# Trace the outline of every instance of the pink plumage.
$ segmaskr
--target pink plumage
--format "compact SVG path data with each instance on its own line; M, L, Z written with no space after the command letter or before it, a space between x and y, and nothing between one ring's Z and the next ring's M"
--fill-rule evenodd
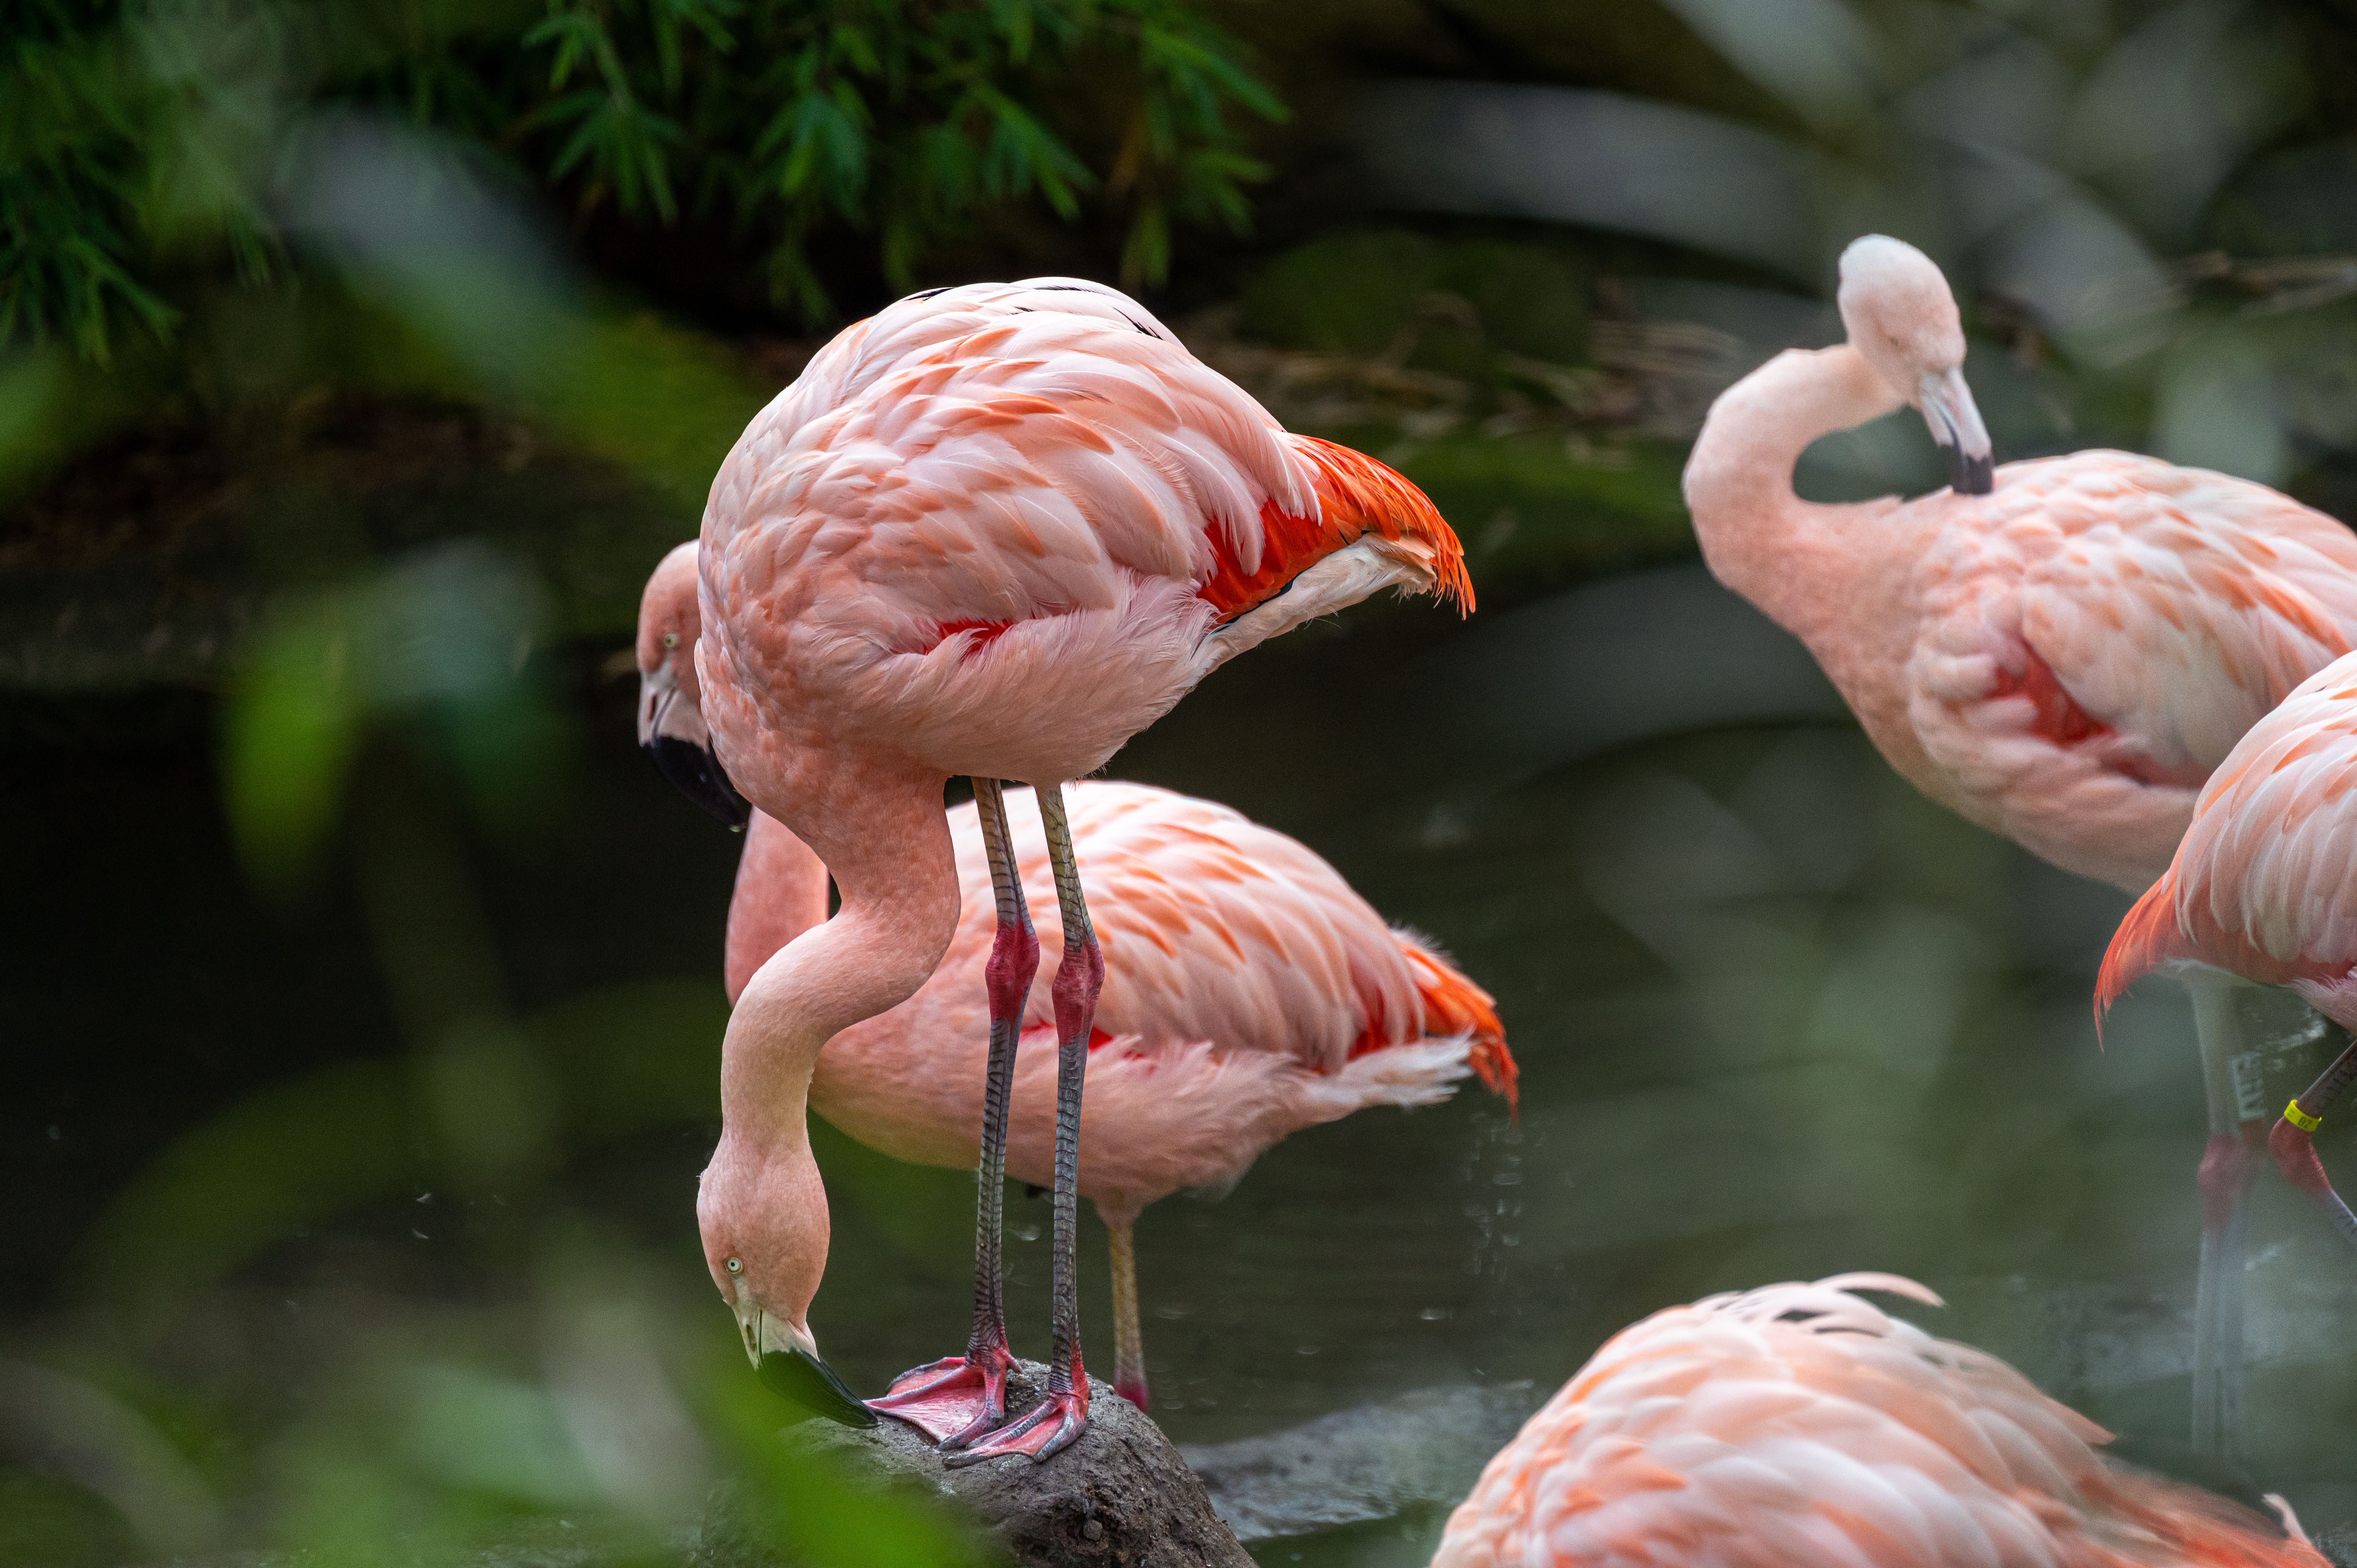
M2339 523L2258 484L2124 453L2096 450L1992 468L1988 438L1962 373L1966 344L1947 281L1921 252L1889 237L1867 236L1844 252L1838 301L1848 341L1823 350L1783 352L1729 389L1713 406L1684 476L1697 537L1713 574L1806 643L1888 761L1928 796L2060 866L2139 893L2166 871L2193 814L2196 794L2248 729L2312 672L2357 647L2357 538ZM2224 976L2192 975L2212 1136L2200 1169L2205 1232L2195 1317L2195 1447L2229 1452L2240 1417L2240 1307L2244 1197L2257 1159L2261 1112L2236 1085L2254 1079ZM1912 404L1951 456L1952 487L1919 499L1813 505L1793 492L1794 464L1813 442Z
M1826 506L1802 501L1792 490L1794 460L1817 437L1877 418L1914 397L1914 375L1879 370L1865 348L1879 333L1874 293L1844 285L1853 342L1819 351L1787 351L1740 382L1715 403L1685 474L1685 493L1712 571L1808 644L1890 763L1932 798L2063 867L2139 892L2165 869L2190 817L2196 791L2244 731L2310 673L2357 645L2357 538L2337 521L2258 484L2117 451L2090 450L1996 468L1992 491ZM1944 341L1958 364L1964 342L1943 283L1908 306L1945 310Z
M2190 826L2166 874L2144 894L2114 936L2098 981L2097 1007L2104 1009L2140 975L2172 961L2202 961L2258 983L2288 986L2344 1027L2357 1026L2357 910L2349 895L2357 879L2357 655L2338 660L2312 676L2247 732L2201 790Z
M1089 780L1068 788L1076 851L1096 890L1092 914L1107 958L1082 1121L1082 1190L1117 1220L1180 1188L1225 1186L1241 1177L1260 1153L1291 1133L1370 1105L1434 1103L1470 1069L1511 1101L1516 1073L1490 998L1417 935L1390 928L1330 865L1297 842L1212 802L1136 784ZM966 901L944 963L912 998L837 1036L823 1051L810 1094L814 1109L864 1143L916 1162L961 1167L974 1164L986 1016L979 969L995 936L981 833L972 804L949 817ZM779 896L810 912L802 889L824 872L778 822L756 817L731 908L731 994L768 956L761 944L798 934L769 912ZM1041 1092L1055 1070L1049 976L1036 978L1027 1009L1007 1166L1016 1177L1044 1186L1052 1150L1051 1098ZM1015 848L1028 891L1044 903L1052 887L1044 836L1018 824ZM1060 940L1051 916L1041 918L1043 945ZM739 942L740 922L766 935Z
M968 1463L1016 1451L1042 1461L1077 1439L1088 1419L1074 1275L1075 1149L1087 1050L1103 967L1064 817L1061 785L1093 771L1221 662L1274 635L1392 585L1471 605L1458 542L1423 495L1373 459L1288 432L1119 291L1075 279L1040 279L913 295L840 334L745 432L714 479L698 550L697 685L716 767L705 769L669 716L686 683L651 694L649 733L660 763L724 815L748 800L815 850L843 894L839 917L803 933L752 974L723 1046L723 1135L698 1197L707 1262L754 1359L839 1419L869 1419L819 1358L805 1314L823 1273L827 1231L823 1189L800 1125L810 1075L827 1039L916 993L958 932L960 884L941 798L948 776L969 774L1000 835L1005 781L1034 784L1053 856L1065 950L1049 989L1060 1047L1051 1348L1045 1402L1010 1423L1003 1418L1008 1347L998 1283L997 1145L1006 1097L984 1095L975 1325L965 1352L907 1373L876 1406L924 1427ZM994 1087L1012 1069L1015 1026L1039 955L1012 867L994 850L997 932L984 965Z
M1135 1339L1134 1280L1120 1273L1131 1228L1143 1207L1182 1188L1225 1189L1264 1152L1292 1133L1376 1105L1417 1106L1444 1101L1469 1070L1512 1104L1516 1070L1489 996L1415 933L1390 928L1329 864L1294 840L1214 803L1141 785L1085 781L1068 789L1075 850L1094 890L1091 908L1107 960L1081 1129L1080 1184L1115 1236L1117 1316ZM987 1007L979 971L996 933L977 811L970 804L950 813L965 910L943 963L914 997L835 1036L822 1052L809 1096L813 1109L848 1134L899 1159L958 1168L975 1162ZM769 954L824 914L824 868L780 823L754 818L730 912L726 978L732 999ZM1055 1045L1049 980L1038 977L1025 1012L1006 1159L1010 1175L1042 1187L1053 1173ZM1051 875L1044 836L1017 827L1016 859L1032 897L1049 900ZM1114 1385L1143 1405L1144 1366L1124 1354Z
M1721 1295L1652 1316L1611 1338L1487 1466L1469 1498L1455 1510L1434 1562L1436 1568L1976 1568L2036 1563L2057 1568L2324 1568L2324 1557L2265 1518L2203 1492L2110 1463L2096 1450L2108 1435L1988 1354L1931 1336L1855 1294L1871 1289L1936 1305L1933 1293L1893 1275L1855 1274Z
M706 713L722 762L740 782L774 762L791 774L801 736L885 746L942 772L1043 782L1087 776L1221 661L1276 632L1394 583L1470 605L1460 547L1421 493L1361 456L1285 431L1246 394L1199 361L1137 304L1095 283L1046 278L1023 284L972 285L905 300L839 336L746 432L715 479L701 555ZM1053 724L1007 722L1008 711L1054 714Z

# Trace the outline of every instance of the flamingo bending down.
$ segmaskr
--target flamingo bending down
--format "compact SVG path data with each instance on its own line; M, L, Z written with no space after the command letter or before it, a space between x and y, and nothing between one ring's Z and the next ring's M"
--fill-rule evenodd
M1092 927L1105 949L1105 978L1089 1051L1079 1149L1079 1192L1094 1201L1109 1232L1116 1353L1113 1387L1143 1409L1147 1402L1132 1227L1144 1207L1181 1188L1228 1189L1267 1148L1293 1133L1377 1105L1418 1106L1445 1101L1469 1069L1512 1105L1516 1070L1489 997L1412 932L1391 929L1329 865L1298 843L1212 802L1134 784L1083 780L1066 790L1075 857L1091 879ZM986 844L977 805L949 813L961 885L969 899L943 963L911 999L839 1035L823 1049L809 1093L812 1108L860 1143L917 1164L972 1167L982 1110L985 1000L973 972L994 941ZM754 818L730 910L726 978L733 995L774 947L823 910L824 874L812 853L774 820ZM1055 1041L1049 988L1035 983L1018 1032L1005 1167L1014 1177L1044 1187L1053 1175ZM1028 901L1053 886L1045 837L1016 825L1010 848Z
M1897 1276L1861 1273L1724 1294L1655 1314L1613 1337L1492 1460L1448 1523L1433 1568L1558 1568L1603 1563L1687 1568L1814 1568L1830 1563L1889 1568L1961 1568L1995 1563L2046 1563L2061 1568L2324 1567L2326 1563L2280 1502L2283 1525L2195 1488L2110 1463L2096 1449L2109 1435L1986 1353L1929 1335L1854 1294L1868 1289L1939 1305L1930 1290Z
M2198 962L2231 972L2256 983L2287 986L2345 1030L2357 1030L2357 655L2352 653L2313 675L2243 737L2201 793L2192 822L2166 874L2141 897L2114 936L2098 978L2098 1015L2135 979L2158 968ZM2268 1135L2272 1151L2286 1177L2317 1200L2352 1245L2357 1245L2357 1219L2335 1192L2312 1147L2312 1136L2331 1102L2357 1076L2357 1041L2352 1041L2307 1091L2291 1101Z
M1044 1460L1085 1429L1074 1262L1082 1079L1103 967L1073 855L1060 785L1089 774L1228 657L1390 585L1470 604L1459 543L1419 491L1372 458L1284 430L1246 394L1200 363L1142 306L1100 284L1046 278L912 295L836 337L742 435L716 478L700 539L699 693L718 763L744 796L815 850L841 891L841 913L791 942L747 984L723 1044L723 1135L700 1188L698 1213L710 1268L758 1362L774 1353L819 1376L805 1313L823 1268L825 1204L802 1122L811 1072L826 1040L916 993L956 931L960 890L941 794L950 775L969 774L995 831L1003 779L1034 784L1049 848L1065 951L1051 988L1059 1045L1051 1384L1045 1402L1002 1431L1006 1351L995 1231L1006 1098L1039 948L1002 832L989 838L997 931L985 971L992 1028L982 1136L976 1321L965 1352L904 1375L877 1407L920 1414L929 1431L963 1413L943 1440L959 1463L1018 1451Z
M1106 977L1089 1050L1078 1179L1109 1230L1116 1331L1115 1389L1142 1408L1147 1403L1132 1230L1144 1207L1181 1188L1230 1188L1272 1144L1301 1129L1376 1105L1418 1106L1446 1100L1469 1069L1513 1106L1517 1071L1489 996L1413 932L1390 928L1326 861L1296 841L1215 803L1135 784L1082 781L1068 789L1074 852L1097 890L1092 918L1106 950ZM826 1043L810 1086L810 1104L832 1123L869 1146L914 1163L974 1165L985 1078L985 999L972 974L994 943L989 856L978 802L948 813L963 899L958 931L943 961L914 996ZM771 954L827 917L827 873L814 854L775 820L756 812L749 824L728 917L724 977L732 1004ZM697 628L694 542L676 548L651 575L640 609L641 715L662 710L680 734L700 733L690 656ZM1053 998L1035 982L1018 1032L1006 1165L1015 1177L1043 1187L1053 1179ZM1045 837L1016 829L1010 847L1027 904L1053 886ZM705 773L690 766L673 779L697 799Z
M2120 452L2091 451L1989 468L1987 439L1961 373L1965 346L1953 300L1937 266L1903 242L1869 235L1844 252L1838 302L1849 341L1820 351L1785 351L1727 390L1713 405L1684 474L1684 494L1712 573L1802 639L1827 671L1885 758L1925 794L2058 865L2139 892L2165 869L2191 813L2196 791L2240 736L2307 675L2357 645L2357 538L2337 522L2259 485ZM2243 1217L2265 1111L2254 1099L2255 1058L2240 1042L2224 975L2191 975L2211 1133L2200 1171L2204 1229L2196 1317L2194 1445L2208 1452L2232 1445L2240 1422ZM1912 500L1813 505L1792 492L1795 460L1817 438L1878 417L1913 403L1951 453L1955 486Z

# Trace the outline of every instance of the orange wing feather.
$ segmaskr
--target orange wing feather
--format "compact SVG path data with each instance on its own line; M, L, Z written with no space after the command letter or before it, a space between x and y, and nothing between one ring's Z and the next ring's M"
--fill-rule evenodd
M1485 1086L1505 1101L1511 1113L1518 1117L1518 1067L1507 1046L1502 1027L1490 994L1419 942L1403 934L1399 944L1415 973L1416 987L1426 1015L1424 1035L1436 1037L1467 1033L1473 1036L1468 1060ZM1351 1053L1353 1057L1393 1042L1374 1037L1372 1025L1367 1040Z
M1462 545L1432 503L1412 482L1375 458L1315 437L1292 435L1287 437L1316 469L1315 490L1320 503L1320 516L1289 515L1272 499L1262 509L1263 546L1257 566L1247 572L1222 531L1212 531L1214 570L1197 590L1200 596L1219 608L1224 620L1231 620L1268 600L1315 563L1370 534L1392 541L1413 541L1427 548L1439 596L1455 603L1462 614L1473 608L1473 591L1464 565Z

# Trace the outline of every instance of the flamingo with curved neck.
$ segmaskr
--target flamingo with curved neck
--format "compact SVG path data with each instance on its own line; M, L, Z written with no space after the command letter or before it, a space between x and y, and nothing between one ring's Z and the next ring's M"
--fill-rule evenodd
M920 1423L963 1463L1016 1452L1041 1461L1078 1438L1088 1421L1075 1272L1078 1148L1087 1048L1103 972L1061 795L1230 656L1388 585L1470 603L1460 546L1425 497L1379 462L1283 428L1125 295L1080 279L1040 279L915 295L840 334L746 431L715 478L697 554L701 628L694 651L701 704L719 772L821 856L843 897L838 918L802 934L753 973L724 1042L724 1135L698 1201L709 1262L759 1360L788 1345L811 1361L806 1310L823 1264L823 1205L805 1142L784 1126L802 1113L812 1067L828 1036L915 993L950 945L961 904L942 792L952 774L975 780L999 919L984 981L990 1005L974 1326L964 1352L906 1373L875 1406ZM1032 783L1049 850L1064 953L1050 986L1058 1044L1052 1336L1047 1399L1012 1423L1004 1417L1008 1350L997 1276L995 1202L1021 1015L1039 946L1009 853L1003 781Z
M1823 350L1782 352L1724 393L1712 407L1685 471L1684 491L1706 561L1717 577L1800 638L1817 658L1886 759L1925 794L2061 867L2139 893L2165 871L2192 814L2197 791L2241 736L2307 676L2357 644L2357 538L2337 522L2258 484L2104 449L1989 467L1987 438L1962 375L1965 344L1953 295L1936 264L1902 241L1868 235L1842 255L1838 305L1849 341ZM2267 1122L2236 1084L2255 1081L2256 1056L2241 1039L2225 976L2205 970L2191 975L2212 1133L2199 1176L2203 1200L2202 1272L2197 1304L2194 1444L2212 1452L2231 1448L2240 1419L2243 1214ZM1928 496L1824 506L1794 494L1792 467L1811 442L1912 403L1948 449L1955 485Z
M1081 1132L1080 1193L1096 1204L1109 1234L1115 1333L1114 1390L1143 1408L1148 1402L1133 1228L1143 1208L1175 1191L1230 1188L1269 1146L1297 1131L1378 1105L1413 1107L1445 1101L1469 1071L1513 1105L1517 1072L1489 996L1415 933L1389 928L1331 866L1298 843L1213 803L1141 785L1083 780L1068 789L1075 854L1100 882L1096 923L1107 948L1106 980L1088 1054L1086 1110ZM808 1087L811 1106L845 1133L893 1157L951 1167L974 1165L986 1080L983 1006L970 977L995 941L989 854L975 804L948 813L965 902L950 955L912 998L828 1041ZM827 871L815 854L773 818L752 816L729 908L724 980L733 1002L770 956L827 918ZM1006 1172L1039 1187L1053 1180L1053 999L1035 982L1017 1036ZM640 625L694 629L694 584L665 566L650 582ZM1051 893L1051 865L1044 837L1018 832L1009 848L1028 898ZM659 664L642 674L642 686L659 692L667 679Z

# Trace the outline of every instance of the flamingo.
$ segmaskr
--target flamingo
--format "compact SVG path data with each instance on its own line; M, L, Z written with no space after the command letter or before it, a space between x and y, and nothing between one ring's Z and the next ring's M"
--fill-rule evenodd
M1512 1105L1516 1071L1489 996L1414 933L1390 929L1329 865L1301 844L1216 803L1136 784L1080 781L1067 789L1075 854L1098 891L1092 912L1108 966L1090 1045L1079 1153L1079 1191L1094 1202L1109 1232L1117 1393L1147 1407L1133 1228L1144 1207L1182 1188L1228 1190L1268 1147L1297 1131L1377 1105L1415 1107L1443 1101L1469 1069ZM942 968L906 1003L839 1034L822 1052L809 1094L813 1109L861 1143L914 1163L972 1167L982 1109L985 1000L972 972L993 941L987 854L978 809L965 804L949 817L962 887L971 897ZM809 914L813 854L773 819L753 818L730 913L727 983L740 992L770 938ZM1053 1176L1055 1046L1050 996L1036 983L1018 1035L1006 1161L1009 1175L1044 1187ZM1052 890L1046 840L1017 826L1011 849L1028 899Z
M2098 1016L2136 978L2158 969L2199 962L2259 983L2286 986L2346 1031L2357 1030L2357 911L2350 894L2357 875L2357 653L2317 671L2245 734L2200 793L2192 821L2166 874L2140 897L2114 936L2100 971L2096 996ZM2357 1218L2336 1192L2313 1149L2312 1137L2330 1105L2357 1076L2357 1042L2352 1042L2306 1092L2290 1101L2267 1136L2271 1151L2287 1179L2319 1203L2345 1239L2357 1246Z
M1849 340L1824 350L1780 353L1714 403L1684 473L1684 492L1706 561L1716 576L1800 638L1823 666L1887 761L1929 797L2063 868L2139 893L2168 867L2202 782L2251 725L2307 676L2357 644L2357 538L2335 521L2255 483L2099 449L1992 467L1988 437L1961 371L1966 345L1945 277L1919 250L1889 237L1866 236L1842 255L1837 301ZM2226 974L2190 972L2210 1132L2200 1169L2203 1236L2196 1310L2193 1444L2218 1453L2236 1441L2242 1397L2240 1299L2245 1205L2263 1126L2255 1056L2240 1038ZM1878 418L1904 404L1917 406L1951 462L1952 487L1906 502L1891 496L1855 505L1809 504L1792 491L1794 462L1816 438Z
M1295 1132L1373 1106L1437 1104L1470 1071L1514 1107L1518 1072L1490 997L1415 933L1386 925L1334 868L1298 842L1212 802L1143 785L1083 780L1068 790L1074 852L1099 890L1092 920L1107 951L1105 983L1089 1050L1078 1181L1109 1230L1115 1328L1115 1390L1143 1409L1148 1404L1132 1231L1143 1208L1181 1188L1229 1190L1266 1149ZM962 889L968 897L947 957L914 997L840 1034L823 1048L810 1088L811 1107L853 1138L901 1159L955 1167L974 1165L985 1077L983 998L970 979L994 941L988 851L977 805L948 814ZM728 914L724 980L732 1004L769 956L827 917L827 872L815 854L774 818L752 814ZM673 550L651 575L641 606L641 724L701 734L691 669L697 618L694 541ZM1052 1180L1054 1135L1049 1092L1056 1069L1052 1001L1035 982L1018 1034L1006 1161L1015 1177L1043 1188ZM1018 832L1010 847L1027 902L1053 889L1045 838ZM710 770L691 765L669 775L702 804Z
M1996 1563L2046 1563L2061 1568L2324 1567L2326 1563L2277 1498L2281 1526L2235 1503L2104 1459L2103 1429L2038 1390L2001 1359L1893 1317L1856 1294L1869 1289L1937 1306L1937 1294L1897 1275L1854 1273L1723 1294L1657 1313L1614 1336L1494 1457L1448 1521L1433 1568L1548 1568L1610 1564L1717 1568L1815 1568L1828 1563L1887 1568L1954 1568Z
M1372 458L1284 430L1246 394L1199 362L1144 308L1109 286L1053 277L913 295L839 335L748 427L716 475L701 529L696 678L717 772L817 854L841 892L840 914L794 939L750 977L723 1039L723 1134L699 1187L698 1218L712 1278L736 1316L748 1356L845 1415L846 1391L820 1358L806 1320L829 1239L823 1187L802 1126L811 1075L826 1040L916 993L950 946L961 896L942 790L952 774L974 779L998 918L985 972L991 1036L980 1141L976 1313L965 1351L906 1372L875 1405L938 1435L954 1465L1019 1452L1042 1462L1077 1438L1088 1422L1075 1281L1077 1155L1085 1060L1103 970L1071 843L1062 784L1089 774L1228 657L1389 585L1471 606L1459 543L1420 491ZM1032 784L1049 846L1064 952L1050 988L1059 1058L1049 1387L1040 1405L1007 1423L996 1214L1009 1084L1039 949L1008 848L1002 780Z

